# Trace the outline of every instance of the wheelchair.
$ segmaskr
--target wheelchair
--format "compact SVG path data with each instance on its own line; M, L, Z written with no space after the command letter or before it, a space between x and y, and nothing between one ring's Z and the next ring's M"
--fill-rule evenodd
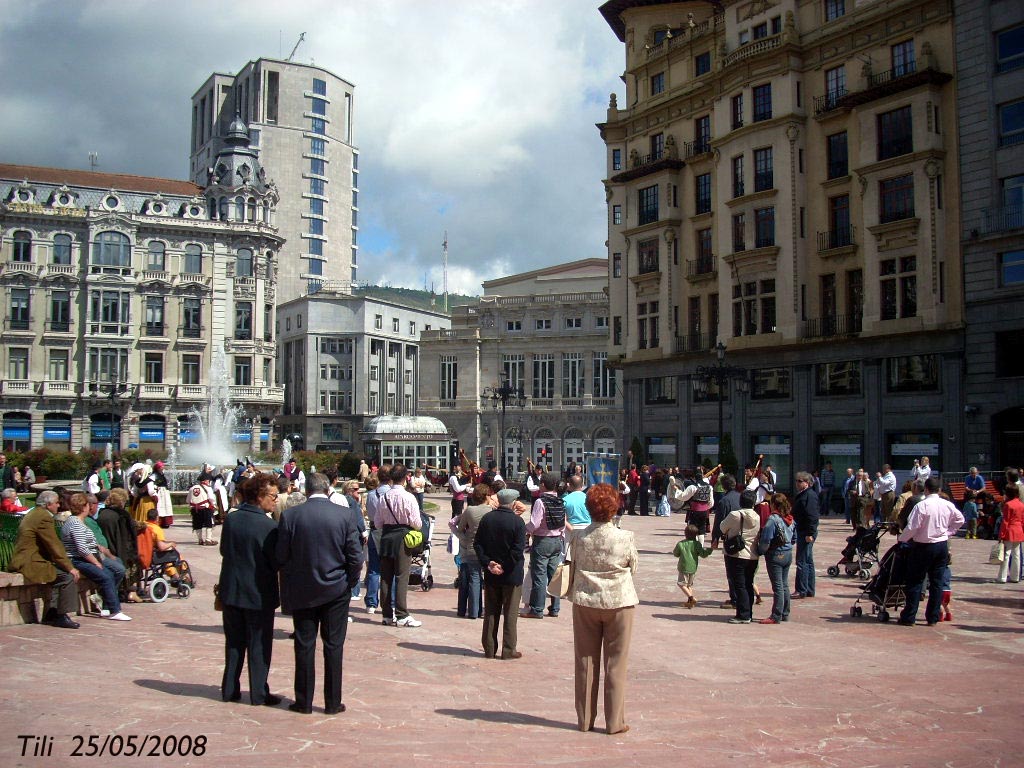
M148 597L153 603L160 603L165 601L173 588L180 599L187 599L195 587L195 581L188 561L181 557L179 552L175 549L160 553L154 552L149 566L142 568L139 584L139 594Z

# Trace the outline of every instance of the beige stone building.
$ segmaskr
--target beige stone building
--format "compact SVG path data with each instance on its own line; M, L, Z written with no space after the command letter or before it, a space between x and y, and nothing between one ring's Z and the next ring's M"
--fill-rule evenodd
M719 3L610 0L600 10L625 47L624 99L613 97L600 132L606 144L612 357L623 370L627 435L638 435L665 463L692 462L718 454L718 390L697 391L697 366L712 364L718 341L727 347L726 361L751 372L724 391L726 427L741 461L763 452L775 462L783 487L790 487L793 470L834 464L878 468L883 461L909 470L912 454L930 454L936 466L963 464L962 305L952 8L949 0L742 0Z
M336 287L355 284L358 265L358 151L354 142L354 85L323 68L291 61L262 58L247 63L237 74L213 73L193 95L190 177L197 184L206 185L211 176L218 173L214 159L226 140L227 130L237 114L248 126L251 142L268 176L279 189L280 201L276 211L279 234L286 240L280 252L279 301L289 301L316 289L326 280Z
M0 402L4 450L22 450L43 446L64 450L104 446L166 449L197 437L190 418L191 409L206 410L214 385L244 411L246 421L231 439L241 444L240 455L267 445L284 392L273 383L275 350L273 316L278 251L282 242L273 224L278 192L262 178L258 162L248 148L245 125L237 124L217 157L235 183L223 180L205 189L186 181L0 164L0 288L4 309L0 371ZM217 220L208 217L208 196L229 199ZM259 214L249 214L248 200Z
M504 471L512 475L525 469L526 459L558 469L588 453L619 453L622 441L622 404L617 375L607 364L608 334L607 263L602 259L587 259L483 282L484 294L476 303L452 308L451 329L423 332L420 342L419 414L439 418L469 456L485 467L491 459L499 464L504 450ZM504 420L487 392L505 383L524 394L522 406L507 404Z

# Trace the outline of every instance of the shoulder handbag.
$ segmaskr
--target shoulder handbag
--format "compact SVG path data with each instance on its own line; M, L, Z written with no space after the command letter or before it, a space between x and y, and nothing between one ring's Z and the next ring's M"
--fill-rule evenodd
M573 577L574 573L571 560L558 565L553 576L549 581L547 588L547 594L552 597L567 598L571 590Z
M746 548L746 544L743 538L744 517L741 511L739 516L740 520L740 527L738 532L735 536L725 539L723 546L725 553L729 555L737 555Z
M994 565L999 565L1003 563L1005 558L1005 545L1003 541L998 541L991 547L989 558L989 564Z

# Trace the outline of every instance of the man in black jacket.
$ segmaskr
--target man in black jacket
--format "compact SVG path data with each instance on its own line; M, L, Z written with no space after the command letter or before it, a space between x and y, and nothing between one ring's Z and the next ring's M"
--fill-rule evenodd
M795 589L791 599L813 597L815 593L815 576L813 556L813 545L818 533L819 517L819 501L817 493L813 489L813 478L808 472L797 472L795 479L797 492L793 504L792 512L796 529L796 574Z
M721 538L721 523L727 517L729 513L740 509L740 494L736 490L736 478L731 474L726 473L721 475L720 482L724 492L716 501L714 507L714 518L711 542L712 549L718 549ZM720 607L724 609L730 609L735 607L735 595L730 581L729 586L729 600L722 603Z
M522 653L516 650L518 609L522 590L526 541L526 525L512 509L512 505L519 497L518 491L506 489L498 492L499 508L482 516L473 545L479 561L485 568L484 601L484 618L482 634L482 644L486 658L495 658L498 651L498 627L500 619L503 627L501 659L521 659Z
M282 610L293 615L295 634L295 703L288 707L293 711L310 715L315 681L315 654L317 631L321 632L324 644L324 687L325 713L331 715L346 711L341 699L343 654L352 588L358 581L362 563L362 545L354 510L329 501L330 482L323 473L312 473L307 480L308 501L284 511L280 519L276 554L281 567Z

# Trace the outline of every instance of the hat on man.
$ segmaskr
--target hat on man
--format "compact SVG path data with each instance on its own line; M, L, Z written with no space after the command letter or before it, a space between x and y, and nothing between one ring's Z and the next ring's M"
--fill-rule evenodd
M519 491L512 489L504 489L499 491L497 495L499 503L503 506L508 506L510 505L519 499Z

